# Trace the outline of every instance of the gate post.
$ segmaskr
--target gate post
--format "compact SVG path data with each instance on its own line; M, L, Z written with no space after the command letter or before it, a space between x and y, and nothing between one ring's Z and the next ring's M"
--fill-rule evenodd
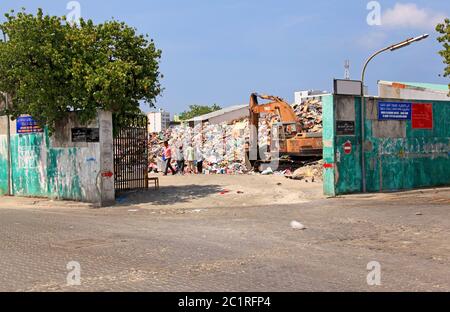
M101 156L100 165L100 189L101 199L100 206L107 206L115 204L114 172L113 149L113 134L112 113L110 112L99 110L98 112L98 116L100 128L100 158Z

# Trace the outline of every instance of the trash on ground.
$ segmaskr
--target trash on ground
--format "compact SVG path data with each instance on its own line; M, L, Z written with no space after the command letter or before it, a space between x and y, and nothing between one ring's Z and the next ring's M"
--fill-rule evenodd
M260 174L264 175L270 175L274 173L271 167L269 167Z
M290 224L291 228L297 230L305 230L306 228L303 224L297 221L292 221Z

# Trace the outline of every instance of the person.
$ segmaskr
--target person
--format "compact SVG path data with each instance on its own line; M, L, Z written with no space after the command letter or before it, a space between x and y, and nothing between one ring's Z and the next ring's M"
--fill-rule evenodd
M180 146L176 153L177 167L178 172L179 172L182 174L184 174L184 169L185 165L184 156L183 146Z
M168 141L165 141L164 144L163 155L163 159L165 159L166 163L165 165L164 176L168 176L167 175L169 168L172 172L172 176L176 174L176 170L172 167L171 163L172 157L172 152L170 147L169 146Z
M194 158L195 158L194 154L194 150L192 146L192 144L191 144L187 147L186 152L187 160L188 170L190 174L195 173L194 164Z
M197 147L195 154L195 156L197 164L197 174L202 174L203 172L203 155L200 147Z

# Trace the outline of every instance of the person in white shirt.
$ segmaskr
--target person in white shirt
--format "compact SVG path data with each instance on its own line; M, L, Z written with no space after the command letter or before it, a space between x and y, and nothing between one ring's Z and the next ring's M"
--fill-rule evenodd
M186 157L188 170L191 174L195 173L194 164L194 157L195 159L194 153L194 149L192 146L192 144L191 144L187 147L186 152Z
M197 165L197 174L202 174L203 172L203 155L200 147L197 147L195 153L195 157Z

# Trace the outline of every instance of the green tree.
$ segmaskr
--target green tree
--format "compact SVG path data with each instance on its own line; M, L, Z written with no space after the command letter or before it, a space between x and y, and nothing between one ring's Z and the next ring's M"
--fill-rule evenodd
M439 53L444 59L443 63L447 65L444 71L444 77L446 77L450 76L450 19L446 18L443 24L438 24L436 28L437 32L441 34L441 35L442 36L438 37L438 41L443 44L443 50L439 51ZM449 90L450 88L450 83L449 85Z
M90 20L81 20L79 24L70 25L64 17L45 15L40 8L35 15L26 13L24 9L20 12L5 14L7 20L0 25L0 29L7 35L8 41L0 41L0 90L9 94L12 100L12 106L7 113L16 118L22 114L30 114L42 125L49 126L50 132L54 130L55 122L65 117L69 111L76 111L81 121L85 123L95 118L97 109L109 110L117 114L140 111L139 104L142 100L152 106L156 97L161 93L159 62L162 52L156 48L153 40L148 41L147 36L138 35L136 30L122 22L110 21L100 24L95 24Z
M221 109L221 107L215 104L211 105L213 106L191 105L189 106L189 110L183 112L179 115L180 120L188 120L195 117L210 113Z

